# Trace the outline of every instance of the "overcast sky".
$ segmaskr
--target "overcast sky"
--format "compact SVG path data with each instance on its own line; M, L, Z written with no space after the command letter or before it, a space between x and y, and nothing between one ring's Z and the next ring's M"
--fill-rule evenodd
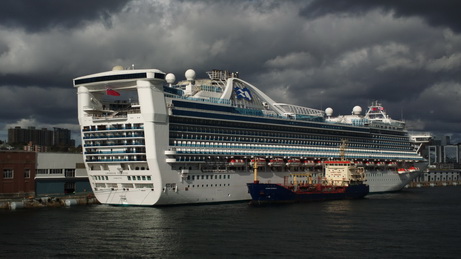
M379 100L393 118L406 120L409 130L429 131L438 134L461 134L461 0L373 0L254 1L166 1L146 1L98 0L86 1L64 0L2 0L0 12L0 139L7 140L7 129L13 126L60 127L73 130L75 138L79 138L77 115L77 96L71 80L80 76L109 70L116 65L139 68L155 68L175 74L177 79L183 79L185 71L190 68L196 70L198 77L206 76L205 72L212 69L223 69L240 73L240 77L258 87L275 100L320 109L332 107L335 115L350 113L356 104L365 109L372 100Z

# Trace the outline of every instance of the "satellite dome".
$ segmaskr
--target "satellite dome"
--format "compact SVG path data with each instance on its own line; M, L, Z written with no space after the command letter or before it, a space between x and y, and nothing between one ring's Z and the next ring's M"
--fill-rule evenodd
M118 66L114 66L112 69L112 71L115 71L124 70L123 66L117 65Z
M190 69L188 69L185 73L185 75L186 79L190 81L195 80L195 78L196 74L194 70Z
M165 79L168 84L172 84L174 83L176 79L174 74L170 73L168 73L165 78Z
M352 111L354 115L360 115L362 111L362 108L360 106L356 106L352 109L354 110Z
M329 107L325 109L325 113L329 118L333 113L333 109Z

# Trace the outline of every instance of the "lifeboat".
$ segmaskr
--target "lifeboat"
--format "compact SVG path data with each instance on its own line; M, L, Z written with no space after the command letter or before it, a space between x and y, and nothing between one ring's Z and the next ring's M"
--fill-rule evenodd
M390 162L386 165L388 165L388 167L396 167L397 165L397 163L395 162Z
M320 160L315 162L315 166L320 166L318 167L323 166L323 161Z
M369 161L364 164L368 167L372 167L375 166L375 163L370 161Z
M419 170L419 169L413 166L412 166L407 170L410 172L414 172Z
M245 163L243 159L231 159L228 161L228 165L232 167L237 167L246 165L245 164Z
M400 174L408 173L407 172L407 170L403 168L398 168L397 172Z
M361 161L355 161L354 163L358 166L363 166L363 162Z
M263 158L258 158L256 159L257 165L258 167L265 166L266 164L266 160ZM254 166L255 162L255 159L252 159L250 163L251 166Z
M311 167L315 166L315 162L311 160L305 160L303 164L303 165L307 167Z
M284 165L285 164L283 159L279 158L273 158L275 159L270 159L270 160L268 164L269 166L274 167L280 167ZM259 165L259 160L258 163Z
M289 167L297 167L301 165L301 163L300 159L289 159L286 164Z
M375 164L379 167L384 167L386 165L385 162L379 162Z

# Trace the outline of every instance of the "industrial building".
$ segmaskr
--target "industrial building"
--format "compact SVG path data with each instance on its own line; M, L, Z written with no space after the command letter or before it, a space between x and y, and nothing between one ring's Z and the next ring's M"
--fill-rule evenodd
M72 194L78 194L91 193L91 187L89 183L87 173L83 162L83 158L82 154L76 153L50 153L22 151L0 151L0 197L7 198L22 198L38 196L58 196Z

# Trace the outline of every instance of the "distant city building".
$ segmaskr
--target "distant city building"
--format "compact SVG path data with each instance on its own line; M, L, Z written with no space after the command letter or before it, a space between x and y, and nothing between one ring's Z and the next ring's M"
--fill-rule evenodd
M23 149L25 151L42 152L46 152L48 151L48 147L47 146L35 145L34 146L33 142L29 142L29 144L24 146Z
M446 163L450 163L454 164L459 162L459 149L457 145L447 145L443 147L445 148L444 149L443 155L444 161L442 162Z
M56 146L75 146L75 140L71 139L71 131L67 129L58 128L54 127L56 128L53 128L53 145Z
M32 146L42 146L75 147L75 140L71 139L71 131L67 129L58 128L54 127L52 131L45 128L39 129L34 128L36 127L29 127L24 129L20 127L16 127L8 129L8 144L20 144Z

